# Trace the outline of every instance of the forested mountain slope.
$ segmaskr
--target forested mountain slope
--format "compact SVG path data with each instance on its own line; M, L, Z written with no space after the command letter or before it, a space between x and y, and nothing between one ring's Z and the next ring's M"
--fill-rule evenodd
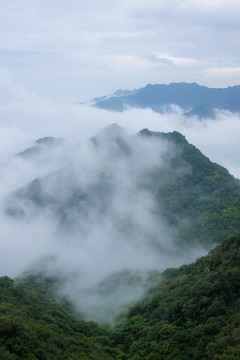
M143 359L150 360L206 360L210 359L227 360L238 360L240 352L240 234L229 238L224 241L206 256L199 259L193 264L183 266L178 269L167 269L162 275L162 283L148 294L145 301L134 306L130 311L127 322L112 335L115 341L125 353L124 359L133 360Z
M139 225L133 218L138 213L131 209L128 214L128 205L130 201L136 202L141 200L134 198L136 193L146 196L151 196L154 203L151 216L164 223L170 228L176 241L183 245L200 244L209 248L226 237L240 231L240 181L231 176L226 169L212 162L199 151L195 146L188 143L184 136L177 132L169 133L163 133L153 132L146 129L134 136L129 136L119 127L113 125L105 129L105 133L91 139L91 156L94 155L94 162L90 163L87 156L80 162L74 164L70 161L56 172L50 173L44 177L38 177L24 187L9 195L6 202L6 210L10 215L19 216L33 216L46 210L58 218L60 222L69 230L75 223L88 222L90 217L98 211L98 217L108 219L116 212L114 225L123 236L132 235ZM126 214L118 213L118 208L113 208L114 199L121 196L126 206ZM80 183L82 176L89 177L89 182ZM125 199L126 187L129 193ZM157 233L150 236L157 238ZM142 202L142 208L147 206Z
M35 292L31 289L25 290L15 285L13 280L5 276L0 279L0 358L3 360L32 360L81 359L85 360L89 359L94 360L100 359L105 360L116 359L119 352L111 342L107 335L107 331L99 328L96 324L85 322L72 314L64 307L51 298L45 296L39 292Z
M163 272L159 283L149 291L144 300L140 302L130 309L126 320L115 329L101 328L93 323L87 323L79 319L79 315L74 314L67 302L65 306L59 304L51 298L44 296L48 288L32 283L33 291L29 287L30 281L20 284L25 290L15 285L11 279L4 277L0 279L0 356L5 360L30 359L28 360L75 359L162 360L209 360L213 359L224 360L237 360L240 352L240 235L235 235L225 240L206 256L200 258L191 264L169 269ZM52 283L44 284L51 289Z
M212 162L178 132L168 133L153 132L146 129L131 137L117 125L111 125L82 146L68 148L63 140L57 143L51 138L51 146L42 146L40 152L28 152L27 157L18 156L17 160L20 164L35 167L47 160L48 164L43 176L36 177L23 186L10 193L4 200L4 218L7 228L11 230L17 244L25 244L25 250L20 262L22 272L26 275L39 273L45 276L57 276L60 284L54 295L61 297L67 295L85 318L102 322L113 322L124 318L127 308L139 300L153 283L158 280L158 273L169 267L176 267L190 262L211 249L225 238L240 232L240 183L226 169Z
M152 132L146 129L141 131L140 134L146 137L168 140L175 145L175 150L174 155L166 162L166 166L156 167L151 174L149 185L149 189L154 193L161 214L166 218L170 225L177 229L177 236L181 244L186 244L199 243L209 246L222 240L228 236L237 233L240 229L240 181L229 174L227 170L221 166L212 162L205 156L193 145L188 143L184 136L177 132L169 133L162 133Z

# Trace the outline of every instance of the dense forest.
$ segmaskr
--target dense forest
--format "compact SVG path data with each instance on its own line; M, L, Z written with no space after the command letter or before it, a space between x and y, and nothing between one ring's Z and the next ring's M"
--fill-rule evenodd
M90 140L92 154L97 154L97 159L103 160L104 169L89 168L96 175L90 183L83 184L75 178L72 164L36 179L6 196L4 212L15 223L28 222L47 212L48 216L59 224L57 240L71 245L71 238L77 231L87 237L89 228L97 222L89 221L89 214L95 211L99 221L96 226L98 231L102 221L113 220L115 232L103 232L104 236L114 235L117 241L110 246L118 246L122 239L133 244L128 249L138 249L144 239L149 235L148 247L159 256L159 267L147 268L121 268L114 272L109 270L106 277L90 289L88 298L97 297L101 300L99 306L91 310L99 312L98 316L87 317L81 306L76 307L69 295L58 290L67 284L69 277L75 276L75 286L81 277L76 273L46 272L44 266L49 269L54 257L41 262L14 279L4 275L0 280L0 358L4 360L61 360L88 359L141 360L238 360L240 349L240 181L231 176L225 168L213 163L179 133L158 133L145 129L133 137L128 136L123 130L114 126ZM161 261L166 256L181 255L201 246L207 254L187 265L161 270ZM55 142L54 138L46 138L17 156L33 162L44 151L53 151ZM135 196L132 200L154 199L154 206L139 218L132 212L142 210L141 206L133 207L127 203L132 194L142 194L140 198ZM124 168L123 175L134 173L128 179L130 186L122 188L120 194L124 204L124 212L119 211L117 187L121 185L118 178ZM148 165L148 157L161 148L165 149L161 153L161 161ZM164 227L158 227L158 223L167 224L171 234L163 243L161 231ZM84 291L80 288L78 295L80 306ZM154 218L153 222L143 220L150 215ZM129 293L136 293L136 298L128 298ZM63 141L57 138L57 146L62 146ZM142 168L143 153L147 162ZM96 317L100 322L87 321ZM166 246L172 239L171 248ZM137 160L142 167L139 172ZM122 256L129 257L126 250ZM130 208L125 214L125 206ZM115 251L107 256L115 256ZM113 208L113 199L117 205Z
M184 136L178 132L168 133L162 133L152 132L146 129L139 132L143 136L160 139L164 139L174 144L176 148L175 156L170 158L169 161L165 167L156 168L151 174L148 185L150 190L156 195L156 200L159 205L159 211L167 220L171 226L177 229L177 236L180 246L200 243L210 248L228 236L236 233L240 231L240 181L229 174L227 170L221 166L212 162L205 156L193 145L188 143Z
M224 241L206 256L200 258L194 263L182 266L178 269L167 269L162 275L162 283L152 290L145 301L136 305L130 310L127 321L112 335L126 354L126 359L200 359L223 359L232 360L237 359L240 353L240 234L229 238Z
M235 360L239 357L240 349L240 235L236 235L225 240L206 256L198 259L192 264L183 266L177 269L168 269L162 273L159 284L150 289L144 300L129 309L126 320L111 329L107 326L81 320L80 315L76 313L67 300L61 304L55 301L51 294L51 290L55 280L32 277L16 284L9 277L2 277L0 283L1 290L0 295L1 318L0 325L0 348L1 358L5 360L24 359L24 360L77 359L126 359L130 360L147 359L152 360L159 359L187 359L205 360L203 359Z

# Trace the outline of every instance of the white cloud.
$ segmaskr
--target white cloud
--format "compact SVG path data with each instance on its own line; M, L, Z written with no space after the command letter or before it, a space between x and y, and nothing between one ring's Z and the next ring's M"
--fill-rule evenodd
M76 133L77 139L72 143L65 142L58 148L40 155L31 161L13 157L0 164L0 222L2 233L0 241L1 247L0 275L16 276L26 269L42 270L48 274L58 274L66 279L66 292L83 310L88 310L89 303L94 297L92 293L97 285L109 275L127 268L135 270L161 269L190 261L203 253L204 249L192 249L182 254L174 248L172 241L172 233L165 220L156 215L156 207L153 197L141 181L145 173L165 164L165 159L174 152L168 143L128 136L123 130L117 130L116 134L121 134L121 141L115 140L113 127L113 138L106 131L99 135L97 148L90 142L80 141L82 124L75 124L71 131ZM41 188L53 201L48 207L42 207L27 199L6 198L9 194L27 184L37 177L43 178ZM79 115L85 115L85 121L94 119L96 132L100 116L107 114L98 110L79 107ZM25 211L26 218L16 218L5 215L6 206L10 210L13 203ZM129 112L122 120L127 122L135 113ZM128 150L126 154L119 150L119 144ZM129 297L136 299L136 294L130 289ZM104 120L106 122L116 117L109 113L109 118ZM74 124L70 120L69 127ZM71 284L74 290L70 290Z
M159 83L175 81L199 82L204 85L219 86L221 79L206 69L214 67L214 62L221 61L221 67L239 67L239 50L236 41L239 37L239 3L232 1L189 1L185 0L163 1L129 1L115 2L104 0L100 3L95 0L85 2L73 0L67 3L63 1L50 1L33 2L29 0L12 0L0 4L0 60L3 66L10 70L16 80L42 96L50 96L56 99L80 100L108 93L120 87L127 88L136 82L142 86L148 82ZM176 67L174 71L170 68L158 66L153 61L143 62L144 54L166 54ZM222 86L236 84L231 76L222 80ZM108 65L113 60L113 66ZM197 64L193 63L197 58ZM115 66L117 60L119 65Z
M217 67L206 69L206 75L217 78L222 78L222 77L228 80L229 82L229 79L235 79L235 82L239 84L240 80L240 69L239 65L238 67L224 67L218 66L220 67Z
M157 59L165 59L170 61L170 62L176 66L183 68L187 68L190 67L190 68L198 66L199 68L199 64L197 59L191 58L175 57L167 55L159 55L158 54Z
M226 167L234 175L240 177L239 153L240 119L238 115L222 111L217 112L217 120L199 121L195 118L187 118L182 115L182 110L176 106L172 106L172 112L160 115L149 110L131 109L122 113L109 112L84 105L70 105L66 103L59 103L48 98L43 98L15 82L8 72L1 70L0 75L0 88L5 97L0 103L0 183L1 187L0 204L4 201L6 195L30 182L34 178L44 176L66 166L76 169L65 176L56 174L46 186L46 191L64 198L76 183L84 187L94 184L102 169L111 174L115 188L111 203L111 211L104 217L100 216L98 203L86 222L79 221L80 232L72 233L71 239L67 233L67 242L63 231L59 231L58 224L47 211L33 219L22 222L9 219L0 210L0 223L2 231L0 273L15 277L29 266L34 268L43 261L48 271L72 278L66 285L65 291L72 294L74 300L79 306L79 298L84 299L84 307L88 310L89 296L78 296L83 291L91 291L86 285L93 285L112 272L128 268L144 268L173 266L193 259L203 253L198 249L183 257L169 257L165 255L158 255L149 244L148 234L161 234L161 246L165 246L171 235L166 224L150 216L153 203L151 197L143 191L134 193L133 188L142 177L140 171L154 167L164 153L165 147L159 152L153 147L130 142L136 152L133 163L113 162L106 148L96 153L83 144L85 140L99 132L104 127L113 123L117 123L132 135L145 128L155 131L169 132L177 130L184 134L189 142L195 145L212 160ZM43 136L63 137L69 140L60 150L42 154L35 162L29 162L12 155L32 145L34 140ZM132 218L140 230L132 236L133 241L128 242L120 235L115 223L118 218ZM141 246L135 247L135 239L141 240ZM51 262L46 261L49 256L53 256ZM32 207L28 207L28 213L32 211ZM150 150L151 156L145 157ZM102 298L96 300L101 304Z
M86 139L97 133L105 126L116 122L132 134L146 127L152 130L167 132L177 130L186 135L188 140L192 142L213 160L228 168L235 175L240 177L240 173L238 169L238 156L240 149L238 144L240 124L238 115L225 112L218 112L217 121L211 120L200 122L196 119L186 119L182 114L181 109L175 108L171 114L160 115L149 110L140 110L134 109L121 113L116 113L100 110L83 105L70 105L66 103L59 103L47 98L42 98L35 93L27 90L21 85L16 84L7 71L1 69L0 76L0 85L2 96L0 103L0 132L1 136L0 155L2 159L8 155L21 150L35 139L45 136L65 137L71 139ZM122 66L122 62L116 57L114 67ZM144 66L146 59L138 64ZM133 66L135 58L130 58ZM126 63L129 58L125 58Z

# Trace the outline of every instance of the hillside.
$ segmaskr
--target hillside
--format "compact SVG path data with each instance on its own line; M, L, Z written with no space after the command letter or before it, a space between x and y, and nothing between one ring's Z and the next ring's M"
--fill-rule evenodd
M240 86L236 86L225 88L209 88L205 86L201 86L195 83L172 83L168 85L162 84L149 84L145 87L131 92L122 91L113 96L94 100L94 106L100 108L112 111L123 111L129 108L150 108L156 112L163 112L168 110L169 106L173 104L185 109L185 114L188 116L196 115L200 118L215 117L214 109L223 109L235 112L240 112Z
M118 126L113 124L91 139L83 146L68 149L65 142L57 142L57 146L46 146L36 153L30 149L27 156L20 155L20 164L35 165L48 161L47 174L35 178L22 187L9 194L4 201L4 209L9 228L13 229L18 243L27 243L24 253L36 253L35 257L26 260L21 268L25 275L40 273L44 276L57 276L61 286L55 289L54 295L61 298L67 295L79 311L84 314L85 319L112 323L125 317L127 307L143 297L148 288L158 280L159 273L169 267L174 267L191 262L211 249L225 238L240 232L240 183L226 169L212 162L178 132L168 133L157 133L146 129L135 135L131 136ZM56 143L51 139L51 145Z
M217 243L227 237L240 231L240 181L231 176L227 170L219 165L212 162L205 156L193 145L188 143L184 136L177 132L169 133L158 133L144 130L139 133L145 137L149 137L155 139L164 139L171 142L175 145L175 155L168 161L167 166L157 167L151 174L149 188L154 194L159 205L159 211L173 228L177 229L177 236L182 246L200 243L208 247L212 244Z
M6 202L6 210L9 215L21 217L32 217L47 211L55 216L62 226L70 231L77 224L86 221L97 212L99 217L108 220L111 214L116 213L114 224L118 232L123 233L125 237L130 236L140 225L134 218L135 214L126 210L126 214L119 213L118 204L113 206L113 199L123 196L120 200L134 207L139 195L151 197L152 204L151 217L160 220L174 232L173 237L181 246L201 244L209 249L217 243L227 237L240 231L240 181L231 176L227 170L219 165L212 162L206 157L193 145L188 143L184 136L177 132L169 133L159 133L150 131L146 129L134 136L129 136L118 125L111 125L100 134L92 138L89 144L91 153L81 160L83 165L73 164L71 160L63 167L43 177L36 178L24 187L9 195ZM81 184L78 177L89 176L90 181ZM89 165L84 164L93 153L94 159ZM149 237L156 237L157 235L149 233ZM32 151L28 149L27 153Z
M235 234L240 232L240 183L226 169L212 162L178 132L168 133L155 132L145 129L132 137L117 125L112 125L92 138L82 147L68 149L65 142L46 138L35 143L42 148L37 151L29 149L15 157L22 165L35 166L48 159L47 174L36 178L7 196L4 203L4 210L10 226L17 229L30 229L30 241L25 253L37 240L43 242L45 235L50 244L49 248L25 266L25 272L14 282L5 276L0 282L1 333L0 354L7 360L92 359L145 360L191 360L233 360L239 351L240 316L239 311L239 260L240 236ZM190 265L176 266L194 261L198 256L220 243L208 256L200 258ZM94 319L103 324L108 323L111 327L90 322L85 319ZM26 231L17 233L18 241L22 241L21 234L29 236Z
M227 360L235 360L239 358L240 350L240 235L228 238L206 256L199 259L193 264L183 266L178 269L168 269L162 275L162 283L149 294L144 302L138 304L131 309L126 323L112 335L114 339L126 355L123 359L170 360L206 360L210 359Z
M15 285L12 279L5 277L0 279L1 290L0 294L1 324L0 354L4 360L27 359L35 360L66 359L80 359L157 360L207 360L211 359L226 360L237 360L240 348L240 235L236 235L225 240L206 256L198 259L194 263L180 267L168 269L162 273L160 282L150 290L143 301L130 308L126 320L115 329L100 328L95 323L87 323L79 319L79 315L75 315L69 304L61 305L51 298L45 296L46 290L51 288L53 282L42 282L34 285L34 279L20 283L21 287Z
M54 300L30 289L25 290L15 285L13 280L5 276L0 279L0 357L4 360L33 360L78 359L105 360L116 359L118 352L107 336L107 331L98 327L96 324L85 322Z

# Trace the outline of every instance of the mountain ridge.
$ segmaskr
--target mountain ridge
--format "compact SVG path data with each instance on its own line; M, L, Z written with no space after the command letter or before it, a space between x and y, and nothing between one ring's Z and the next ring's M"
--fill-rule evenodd
M163 84L149 84L145 87L135 90L126 95L124 90L121 96L111 96L98 100L98 99L94 101L93 106L99 108L112 111L122 112L130 108L140 108L142 109L149 108L156 112L163 113L161 112L170 111L171 105L177 105L185 110L184 115L189 116L195 115L200 118L206 118L208 117L215 118L214 109L227 110L234 112L240 112L240 85L232 86L225 88L210 88L193 83L171 83L167 85Z
M174 145L170 152L165 155L166 159L163 165L157 162L150 172L145 172L143 177L139 184L152 193L159 204L159 216L163 216L172 224L180 224L185 215L191 214L190 218L198 223L196 231L201 229L203 244L207 241L214 243L214 227L211 231L211 235L206 233L211 224L206 218L202 224L201 210L208 207L208 216L214 216L213 222L219 222L223 215L222 222L226 215L224 209L230 208L240 220L240 181L229 174L228 170L218 164L212 162L195 147L186 140L185 136L176 131L168 133L156 132L144 129L134 136L129 136L118 124L112 124L90 139L97 158L103 149L103 156L113 163L113 167L120 161L131 161L135 154L134 143L135 139L141 142L141 138L159 147L161 143ZM75 206L78 212L83 206L83 214L92 210L86 204L101 204L100 208L106 210L107 203L110 199L114 191L111 182L112 175L108 174L108 169L104 170L98 181L86 191L81 190L78 186L73 190L75 181L70 168L66 167L52 174L51 173L43 178L37 178L21 189L14 192L7 200L7 214L22 216L27 203L30 209L40 210L46 208L56 211L64 218L68 216L67 206ZM68 190L64 190L65 196L62 200L58 199L58 192L51 192L47 182L57 181L58 177L66 180L74 193L66 195ZM181 225L183 233L182 238L191 236L193 229L187 231L187 226ZM222 227L222 235L217 235L216 238L225 238L233 234L226 231ZM214 198L220 191L224 200L215 203ZM100 195L100 189L104 195L104 200ZM202 238L196 232L196 239ZM238 229L236 219L234 228ZM140 157L133 160L140 162ZM23 152L28 154L29 148ZM73 200L73 196L77 198L77 202ZM204 223L210 223L206 228ZM50 141L55 143L55 138ZM227 197L231 195L231 201ZM21 208L21 201L24 206ZM59 145L59 139L56 144ZM147 152L144 156L148 156Z
M50 247L51 251L61 245L53 255L47 251L44 256L31 264L16 282L7 277L0 278L0 354L4 360L50 360L61 359L106 360L234 360L238 358L240 346L240 181L229 174L228 170L208 159L179 132L162 133L144 129L134 136L129 136L119 125L113 124L89 140L87 157L83 157L85 148L75 149L79 157L71 150L69 156L70 163L44 176L36 178L8 196L5 210L13 209L5 215L10 219L9 225L32 224L34 229L27 250L32 242L46 240L33 236L45 222L34 222L33 218L57 219L59 228ZM212 249L207 256L191 255L194 262L177 268L177 260L199 245ZM100 315L97 320L103 325L84 321L84 299L91 311L90 318L96 310ZM117 262L122 250L121 267L115 271L111 268L99 278L98 273L109 264ZM157 256L157 262L145 263L152 254L146 246L139 252L145 240ZM167 222L175 238L175 248L171 247L171 239L165 227ZM47 146L43 155L50 161L54 148ZM138 257L143 255L144 264L137 271ZM164 266L163 258L173 257L171 265ZM38 161L41 154L32 152L31 161ZM51 137L39 141L45 146ZM131 297L131 290L141 298ZM110 315L114 322L109 322L109 310L114 312ZM96 224L93 234L87 232ZM80 266L90 263L90 269ZM148 216L154 216L154 221L149 221ZM26 156L21 161L29 162ZM115 252L106 252L110 247ZM20 213L19 208L28 211ZM82 220L85 227L79 226ZM109 232L102 231L109 227ZM75 253L68 250L72 247ZM41 235L46 236L45 230Z

